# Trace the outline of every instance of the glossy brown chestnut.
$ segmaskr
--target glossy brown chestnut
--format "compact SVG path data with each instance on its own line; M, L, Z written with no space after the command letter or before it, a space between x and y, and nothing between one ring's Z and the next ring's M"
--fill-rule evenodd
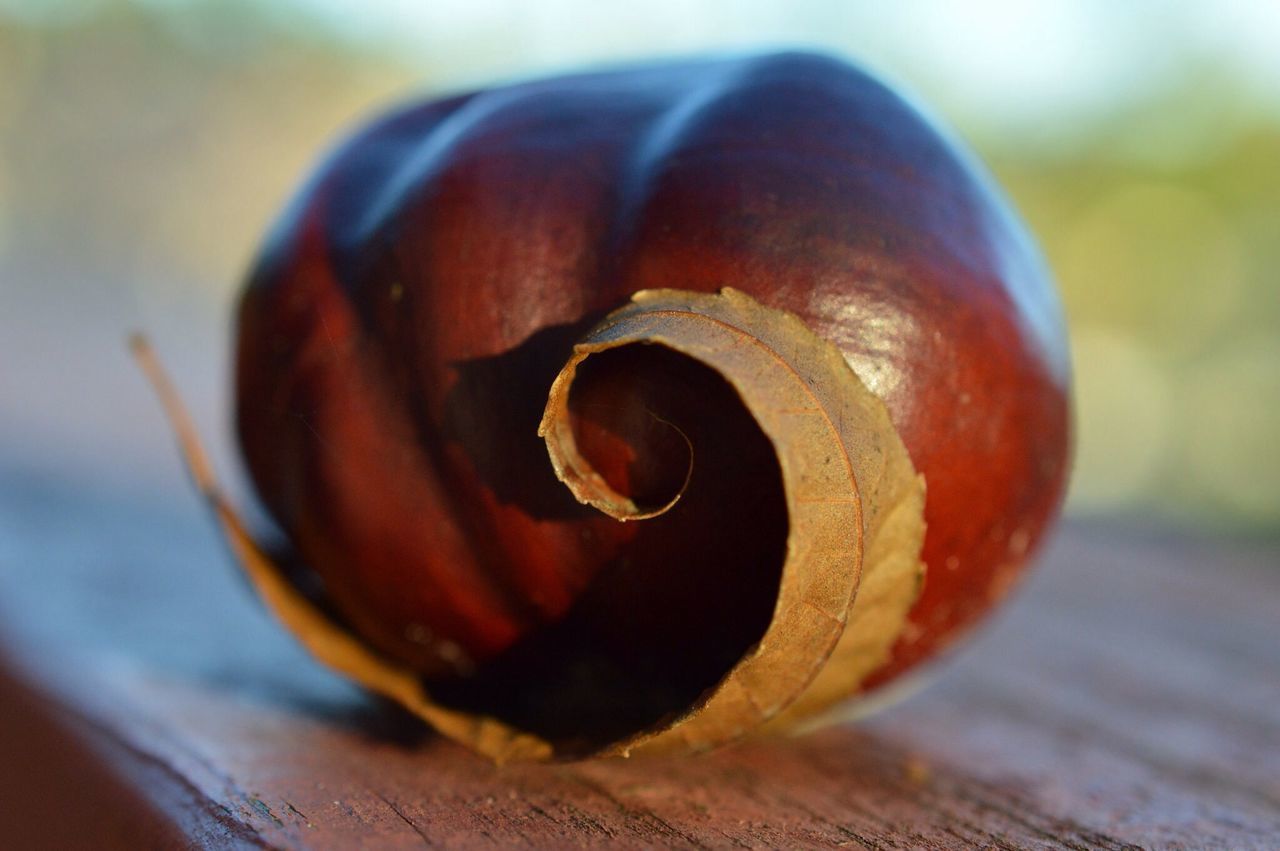
M767 365L717 362L725 349L761 351L783 364L770 386L818 384L801 364L819 361L870 394L850 408L878 436L869 461L834 395L816 397L849 457L849 502L849 577L829 617L844 626L857 587L878 510L868 496L871 465L906 445L894 488L925 486L922 551L917 533L886 534L918 570L902 580L902 617L887 617L871 661L831 692L854 693L885 683L945 648L1006 593L1039 540L1062 495L1069 444L1068 358L1054 291L1026 233L974 158L890 89L849 64L821 56L788 53L649 66L541 80L407 106L364 127L331 154L272 231L239 309L236 422L246 461L261 497L291 546L287 588L373 659L423 687L355 674L370 687L395 695L452 734L497 757L589 754L688 721L742 659L770 655L791 579L782 564L802 550L796 470L777 447L793 436L758 409L792 410L751 396ZM801 662L789 695L686 744L716 744L782 712L822 667ZM722 348L703 352L700 334L730 326ZM767 679L787 676L788 662L774 658ZM824 660L839 631L814 644Z

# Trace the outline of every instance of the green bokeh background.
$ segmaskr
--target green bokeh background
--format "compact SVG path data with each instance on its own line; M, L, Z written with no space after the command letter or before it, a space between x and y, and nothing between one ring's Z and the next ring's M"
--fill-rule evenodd
M207 422L224 420L226 316L238 279L270 218L336 132L398 98L606 61L744 47L809 45L858 59L916 94L976 147L1029 220L1059 281L1071 328L1078 385L1078 448L1069 508L1076 513L1155 516L1228 531L1273 534L1280 526L1280 43L1280 3L918 2L879 5L824 2L590 4L585 0L343 4L333 0L0 0L0 337L0 443L71 463L111 455L125 468L156 448L133 439L154 429L92 414L134 393L117 339L137 324L152 329L197 397L197 414Z

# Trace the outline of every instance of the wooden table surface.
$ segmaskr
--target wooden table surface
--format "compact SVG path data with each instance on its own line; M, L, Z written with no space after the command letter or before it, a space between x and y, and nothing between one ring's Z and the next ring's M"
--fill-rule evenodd
M316 667L257 606L230 563L194 496L180 488L131 490L42 469L36 462L0 455L0 847L234 847L379 848L523 846L961 848L1280 847L1280 543L1216 540L1144 526L1069 522L1052 542L1038 571L991 627L930 677L928 687L880 714L797 738L755 741L704 758L611 760L568 765L493 767Z

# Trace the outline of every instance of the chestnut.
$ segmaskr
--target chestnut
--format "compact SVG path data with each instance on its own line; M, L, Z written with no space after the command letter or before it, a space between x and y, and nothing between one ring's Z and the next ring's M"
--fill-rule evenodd
M790 722L881 686L944 650L1008 592L1061 503L1069 450L1069 359L1054 289L1027 233L974 158L891 89L843 61L801 52L648 65L539 80L407 105L363 127L333 151L271 231L244 291L238 317L235 420L248 472L290 548L270 558L248 535L207 476L199 475L258 591L319 659L416 712L445 733L498 760L714 747L758 727Z

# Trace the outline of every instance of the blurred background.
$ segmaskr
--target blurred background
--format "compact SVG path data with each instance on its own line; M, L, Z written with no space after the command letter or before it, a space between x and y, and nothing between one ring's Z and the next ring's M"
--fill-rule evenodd
M1091 0L847 3L836 0L649 0L641 4L527 0L0 0L0 474L30 479L94 470L94 485L119 494L175 485L182 475L156 405L125 354L124 336L141 327L151 334L211 435L222 468L239 481L226 423L229 310L240 278L269 220L336 133L398 99L615 60L749 46L809 45L854 58L915 94L969 140L996 173L1040 240L1059 281L1071 325L1078 384L1078 454L1069 510L1077 514L1153 517L1232 534L1274 535L1280 528L1280 13L1279 2L1150 3Z

